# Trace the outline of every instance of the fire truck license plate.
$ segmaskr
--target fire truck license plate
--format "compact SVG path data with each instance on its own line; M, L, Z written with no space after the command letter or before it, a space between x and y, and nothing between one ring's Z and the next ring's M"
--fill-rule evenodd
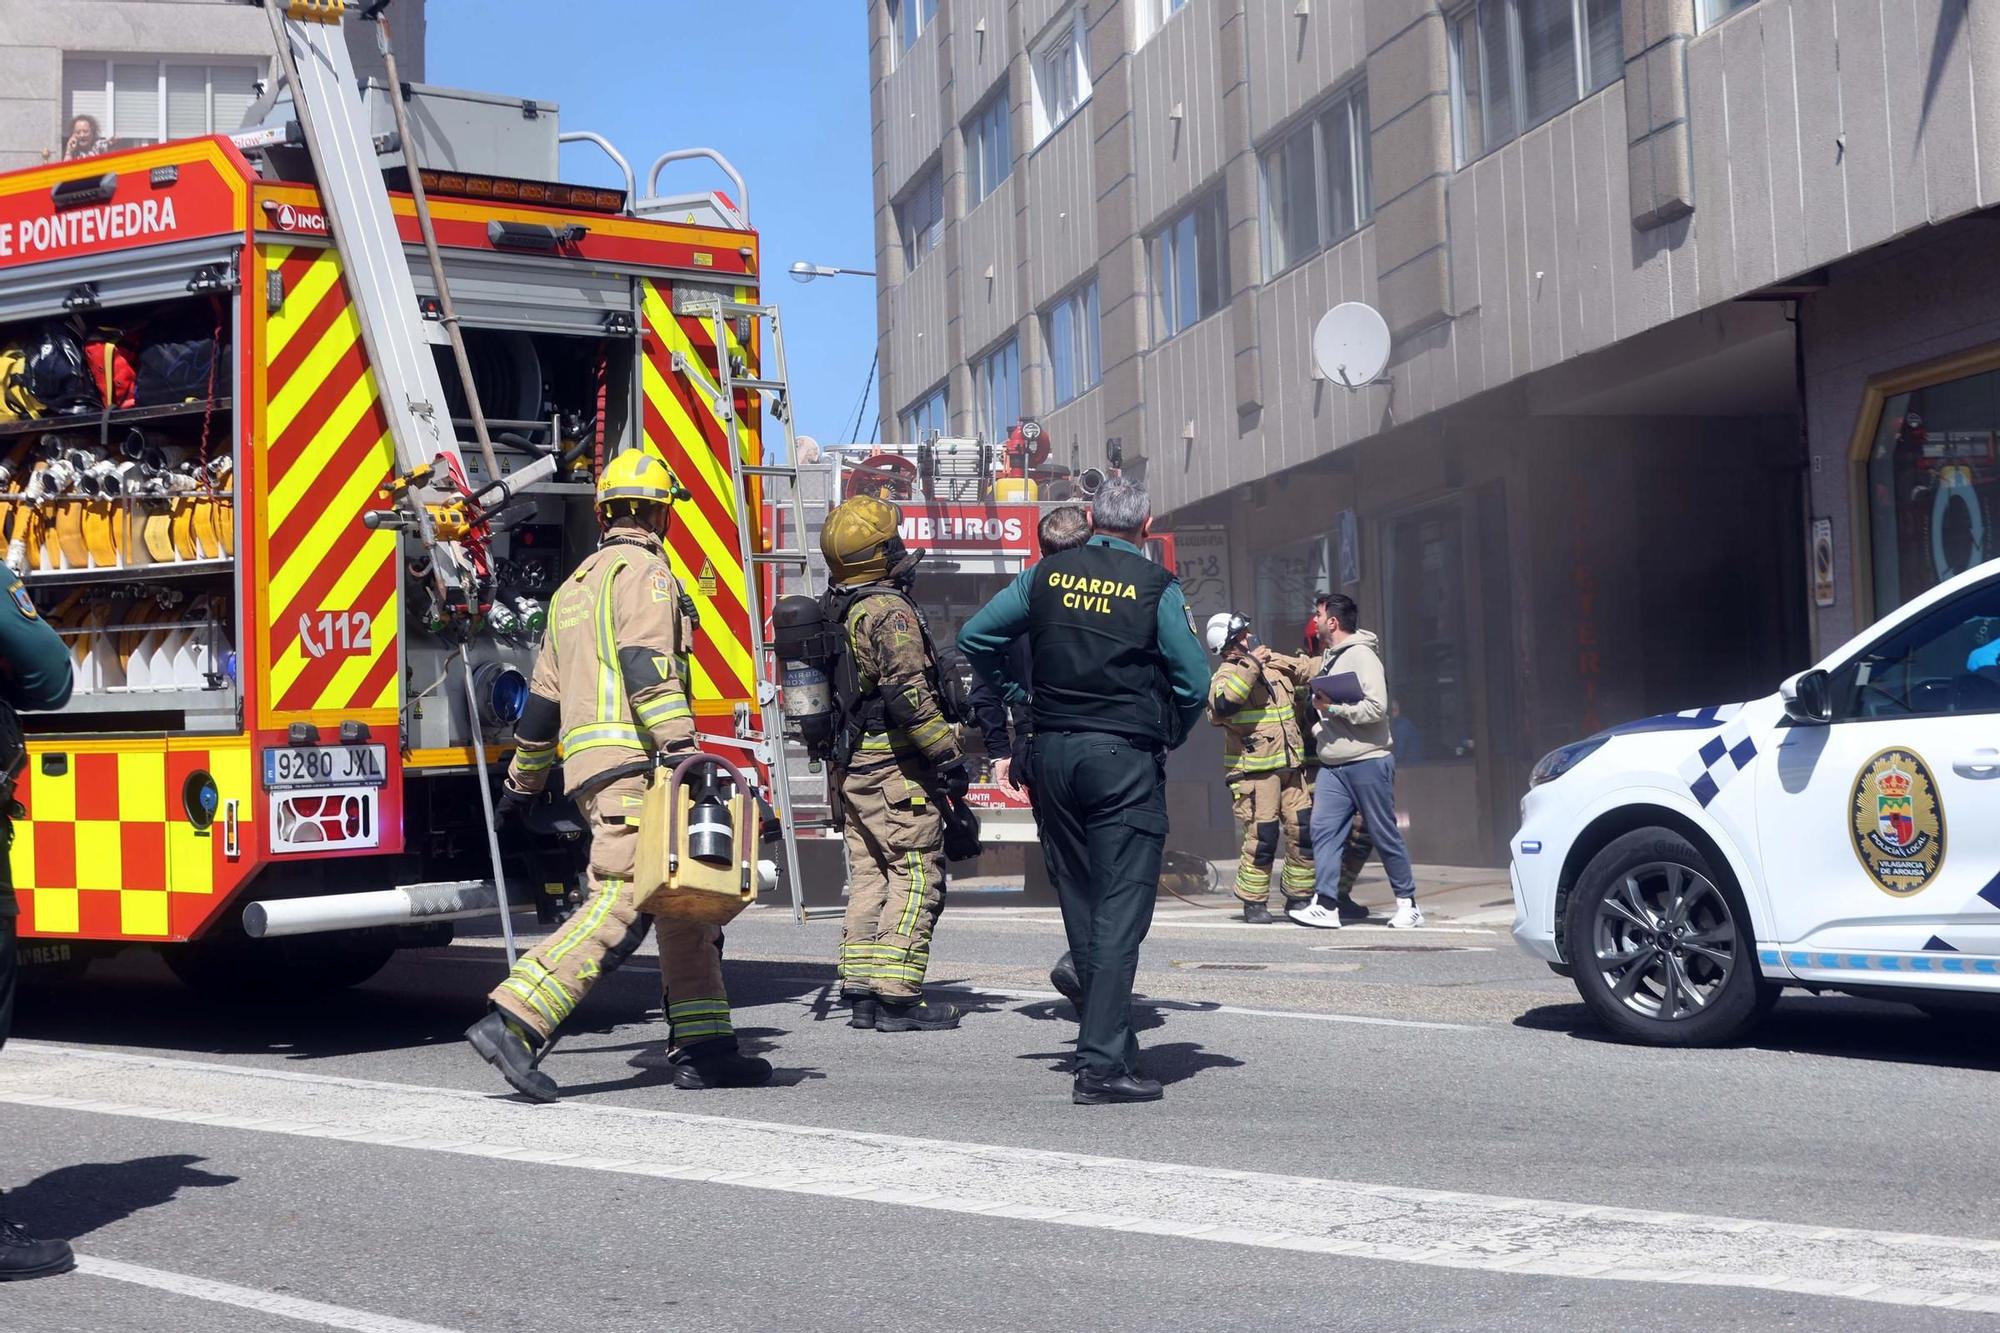
M271 749L264 751L264 788L270 790L309 787L382 786L385 782L385 745L348 745L344 746L294 747Z

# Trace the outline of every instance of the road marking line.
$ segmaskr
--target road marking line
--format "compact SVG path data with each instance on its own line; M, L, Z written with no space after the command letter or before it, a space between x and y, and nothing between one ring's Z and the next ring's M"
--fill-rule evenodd
M0 1103L343 1141L483 1158L847 1199L907 1207L1449 1268L1652 1283L1723 1285L1861 1301L2000 1312L2000 1239L1885 1232L1382 1185L579 1102L534 1106L480 1092L23 1043L0 1071ZM421 1325L332 1325L404 1330Z
M77 1258L77 1271L88 1275L133 1284L213 1303L223 1304L312 1324L361 1333L456 1333L443 1327L288 1296L199 1277L146 1267L86 1254Z

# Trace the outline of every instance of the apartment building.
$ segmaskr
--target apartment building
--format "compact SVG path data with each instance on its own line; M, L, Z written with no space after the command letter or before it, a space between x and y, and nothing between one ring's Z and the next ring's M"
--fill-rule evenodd
M61 160L77 117L90 117L102 142L122 146L238 129L274 59L269 23L263 10L234 0L0 0L0 171ZM395 0L388 13L401 76L408 82L423 81L425 0ZM384 68L370 28L350 24L348 41L358 75L380 77Z
M1184 580L1201 615L1229 605L1253 615L1268 642L1296 644L1313 590L1347 590L1383 637L1397 713L1400 782L1413 852L1430 861L1477 863L1503 858L1529 767L1548 748L1622 719L1761 695L1888 609L2000 548L2000 226L2000 18L1959 0L869 0L884 438L1001 434L1020 416L1041 421L1063 462L1101 466L1114 439L1181 538ZM1324 311L1351 300L1378 308L1393 334L1382 381L1353 390L1317 375L1309 339ZM1177 838L1207 849L1229 844L1212 753L1190 745L1170 771Z

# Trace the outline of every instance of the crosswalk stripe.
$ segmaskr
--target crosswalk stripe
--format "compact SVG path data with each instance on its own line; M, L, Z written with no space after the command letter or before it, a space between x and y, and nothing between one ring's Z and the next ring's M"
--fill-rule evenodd
M828 1197L980 1216L1455 1269L1648 1283L1717 1285L1876 1303L2000 1312L2000 1239L1890 1232L1374 1184L580 1102L537 1107L494 1099L489 1093L28 1043L0 1069L1 1103Z
M440 1325L421 1323L189 1275L137 1265L93 1255L83 1255L77 1259L77 1271L92 1276L140 1286L208 1302L227 1305L353 1333L456 1333Z

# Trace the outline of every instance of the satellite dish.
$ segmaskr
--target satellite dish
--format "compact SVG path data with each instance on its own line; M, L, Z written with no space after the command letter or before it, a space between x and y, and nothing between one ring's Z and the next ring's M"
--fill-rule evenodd
M1312 346L1314 363L1321 375L1350 389L1358 389L1376 381L1386 368L1391 346L1390 331L1382 315L1367 303L1348 302L1335 306L1322 317L1313 333Z

